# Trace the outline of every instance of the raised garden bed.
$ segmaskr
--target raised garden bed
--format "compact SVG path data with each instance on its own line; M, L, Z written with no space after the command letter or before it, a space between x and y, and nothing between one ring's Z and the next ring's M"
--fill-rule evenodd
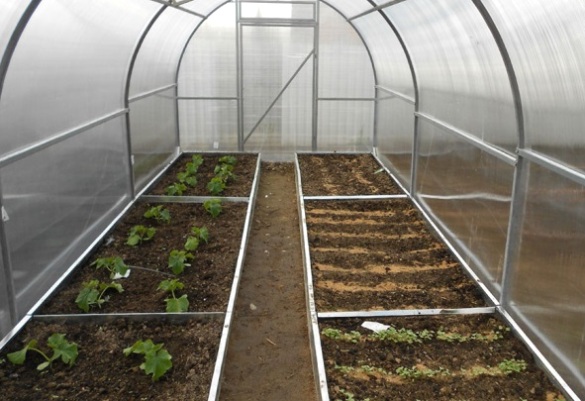
M305 206L317 309L321 311L416 309L477 307L486 305L476 284L464 273L461 266L446 247L432 235L419 213L406 198L387 200L331 201L305 201Z
M320 320L321 338L331 400L409 400L431 401L480 400L516 401L522 400L559 401L565 399L536 365L526 347L507 329L505 324L492 315L481 315L435 316L374 319L391 328L377 334L360 326L365 319Z
M404 194L399 186L383 171L381 166L371 154L297 154L302 177L302 188L304 196L344 196L367 195L385 195Z

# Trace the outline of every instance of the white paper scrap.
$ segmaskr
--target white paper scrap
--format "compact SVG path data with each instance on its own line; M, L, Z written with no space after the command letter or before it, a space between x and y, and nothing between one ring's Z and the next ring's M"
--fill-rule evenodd
M374 322L367 321L362 324L362 327L370 330L376 333L383 331L384 331L390 328L390 326L375 322Z

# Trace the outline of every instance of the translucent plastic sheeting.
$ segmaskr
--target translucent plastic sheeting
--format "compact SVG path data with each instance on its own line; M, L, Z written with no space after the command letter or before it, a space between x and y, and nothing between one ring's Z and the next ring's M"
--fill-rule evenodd
M379 95L379 99L385 99L378 101L377 124L378 134L378 147L379 153L389 160L398 176L397 177L406 188L410 189L410 185L412 171L411 167L414 137L414 105L397 98L388 98L389 95L382 91L378 91Z
M370 98L374 97L374 88L375 84L372 63L364 44L356 32L339 13L323 4L320 9L319 40L319 96L329 98L339 97Z
M559 0L553 2L545 0L517 1L512 2L504 0L485 0L486 5L501 32L511 57L518 78L525 118L526 144L534 149L547 154L585 171L585 137L582 130L585 125L585 37L583 33L583 21L585 21L585 1Z
M149 32L139 51L132 75L131 88L130 92L131 96L162 87L176 82L177 65L186 42L202 19L169 6L157 20Z
M304 19L311 20L315 19L315 4L296 4L276 3L248 2L242 2L241 7L241 18L258 18L281 19Z
M225 151L233 151L238 149L237 106L237 101L233 100L179 100L180 128L180 143L183 151L218 150Z
M179 96L190 97L237 97L236 24L235 5L231 3L222 7L201 24L187 47L181 63L179 78Z
M303 69L308 69L309 64L312 72L312 56L308 57L314 49L313 29L296 27L248 26L242 26L243 44L243 84L244 136L248 136L281 92L291 80L307 58L311 61L304 64ZM273 123L272 127L266 129L279 135L282 131L282 124L278 120L277 114L272 112L271 117ZM297 94L299 102L307 102L306 94L299 92ZM312 96L312 78L310 84L303 87L309 91L309 96ZM286 105L298 108L293 98L289 97L291 101ZM286 114L283 103L282 112ZM299 79L298 75L295 79Z
M207 16L223 4L232 2L232 0L194 0L190 2L184 4L180 7L194 12L202 15Z
M467 0L450 0L446 1L424 0L411 0L385 9L403 36L412 56L416 68L419 87L419 109L481 139L511 152L515 151L518 141L514 104L506 70L495 41L479 12L472 2Z
M313 67L312 60L307 63L271 110L246 143L245 151L261 152L264 159L276 160L283 159L285 154L291 155L295 151L310 150L312 142L312 101Z
M3 203L10 219L5 224L12 264L19 316L23 316L33 305L80 255L88 245L105 227L119 209L118 205L129 196L129 178L124 118L117 118L8 166L0 170L3 187Z
M366 0L326 0L326 1L321 2L332 6L339 10L346 18L350 18L355 16L365 11L372 9L374 7Z
M509 302L506 306L516 311L528 327L535 328L546 347L545 355L549 360L557 362L557 368L572 388L581 394L585 394L585 378L582 373L585 362L585 339L583 335L585 324L583 301L585 292L585 250L583 246L585 239L585 187L555 174L535 164L530 164L528 184L517 267L512 271L509 286ZM564 361L565 366L558 364L560 360Z
M29 5L30 1L12 1L4 0L0 2L0 60L4 54L7 45L14 30L27 6Z
M420 129L419 150L416 183L419 197L435 216L441 221L468 263L480 276L494 294L500 294L513 181L514 167L507 164L462 140L457 136L443 131L421 120L419 124Z
M369 152L372 148L374 111L374 102L360 101L319 101L318 108L318 136L317 149L325 151L336 150L334 151L341 151Z
M7 76L0 104L0 131L11 135L0 135L0 154L6 153L116 111L123 107L124 82L128 65L137 37L157 6L150 2L139 0L101 0L85 1L63 0L46 0L41 2L24 32L14 54Z
M4 272L4 268L2 256L2 247L0 243L0 339L4 337L8 333L11 328L11 323L10 310L7 287Z
M132 154L134 158L134 168L135 186L138 190L142 189L149 179L154 176L166 160L176 152L178 145L178 139L176 113L175 88L142 99L130 104L130 125Z
M353 21L356 27L361 33L371 53L373 58L379 85L398 92L410 97L414 99L415 94L412 74L405 53L396 36L388 24L379 13L373 13Z

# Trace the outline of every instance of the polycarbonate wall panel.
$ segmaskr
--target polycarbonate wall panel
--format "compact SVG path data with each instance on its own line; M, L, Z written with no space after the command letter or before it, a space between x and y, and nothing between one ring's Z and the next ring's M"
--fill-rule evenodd
M0 243L0 339L2 339L8 332L11 328L10 306L9 305L8 294L5 277L4 270L4 266L2 256L2 246Z
M24 32L14 54L7 76L0 104L0 131L12 135L0 135L0 154L5 154L13 150L113 112L123 107L124 80L130 57L137 37L151 15L154 3L137 0L125 0L123 5L117 0L76 1L72 0L44 0L40 4Z
M176 118L175 88L166 91L141 99L130 104L130 125L132 154L134 158L134 169L135 187L140 190L148 180L154 176L166 160L176 152L178 145Z
M419 152L416 182L419 198L443 224L469 264L480 276L493 293L497 294L501 293L502 275L514 173L514 167L484 152L463 140L458 136L441 130L423 121L419 121Z
M311 20L315 19L315 4L289 4L283 3L279 4L275 3L249 2L242 2L241 7L241 18L257 18L280 19L304 19Z
M526 138L526 145L585 171L585 137L582 132L585 125L585 44L585 36L583 32L583 21L585 21L585 1L561 0L554 1L540 0L517 2L501 0L486 0L485 2L501 32L511 57L518 79L524 110Z
M411 167L414 137L414 105L398 98L388 98L389 95L382 91L378 91L379 95L379 99L384 99L378 101L377 124L378 130L378 147L379 153L389 160L400 181L406 188L410 189L410 184L412 171Z
M371 60L362 41L354 29L343 19L341 15L326 5L321 5L320 12L319 39L319 96L328 98L345 97L359 97L372 98L374 94L374 87L375 83Z
M583 335L585 324L585 315L583 311L583 302L585 290L585 201L585 187L549 171L535 164L530 164L527 197L522 227L518 263L511 276L508 306L523 317L525 326L534 327L542 342L543 337L548 349L543 349L545 356L552 361L563 361L569 366L563 366L557 362L556 367L578 394L585 394L585 378L583 374L585 342Z
M190 36L202 19L189 13L170 7L165 10L162 15L158 18L146 37L140 49L132 74L130 94L132 96L174 83L176 79L177 65L183 49Z
M217 8L223 4L232 2L232 0L196 0L182 5L181 8L183 8L197 13L206 16L213 12Z
M183 151L200 151L207 150L238 151L237 105L237 101L233 100L179 100L180 128L180 143Z
M17 297L18 311L21 317L81 253L105 226L117 210L116 206L129 195L129 178L124 118L118 118L11 164L0 170L3 185L4 205L10 219L5 224L10 251Z
M232 3L222 7L201 24L186 49L181 65L179 77L179 96L192 97L237 97L237 78L235 5Z
M323 151L345 151L368 152L372 151L373 146L372 141L373 137L374 101L319 101L318 126L318 144L317 149Z
M353 22L362 35L371 53L377 73L378 84L413 98L415 97L413 79L411 71L405 53L396 36L388 24L379 13L373 13L355 20Z
M341 12L346 18L350 18L370 9L374 7L366 0L345 0L341 1L337 0L327 0L322 2L323 3L333 6Z
M30 1L0 1L0 59L2 58L14 29L18 23L22 14L30 3Z
M416 67L419 87L419 110L431 115L479 138L511 152L515 151L518 141L513 99L505 66L494 39L490 31L473 2L466 0L437 1L433 0L411 0L389 8L385 10L402 34L411 53Z

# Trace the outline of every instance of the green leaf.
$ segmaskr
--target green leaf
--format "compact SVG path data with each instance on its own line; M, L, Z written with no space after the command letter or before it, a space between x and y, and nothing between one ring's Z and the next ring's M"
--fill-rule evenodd
M76 343L67 341L64 334L55 333L48 338L47 343L50 348L53 349L53 356L51 357L51 361L61 359L63 363L73 366L77 358L78 354L78 347ZM39 365L36 369L42 370Z
M193 227L192 229L192 233L199 239L205 241L205 243L208 243L209 235L208 228L204 226L200 228L198 227Z
M93 281L82 283L83 287L76 298L75 302L81 310L85 312L89 312L90 306L96 304L99 297L100 293L97 288L99 284L99 280L91 280Z
M165 299L166 303L166 312L170 313L187 312L189 307L189 303L186 293L179 298L171 298Z
M174 291L178 289L182 289L184 288L184 284L177 279L173 279L169 280L164 280L159 283L158 289L163 291L170 292Z
M203 164L204 160L202 156L200 155L193 155L192 158L192 164L197 168Z
M165 349L161 349L155 353L150 353L145 356L145 362L140 365L140 368L146 372L144 373L151 375L153 381L157 381L173 366L171 361L172 357Z
M208 190L212 195L216 196L222 193L224 190L226 186L225 182L219 177L213 177L207 185Z
M219 157L219 162L222 163L230 165L235 165L237 161L236 157L232 156L224 156L220 158Z
M155 344L149 339L145 341L140 340L136 341L132 346L124 349L123 352L126 357L133 353L136 354L142 354L144 355L148 353L154 353L163 347L164 344Z
M126 243L127 245L134 246L138 245L141 241L141 240L140 236L135 234L136 235L130 235Z
M190 253L186 253L185 251L172 250L169 256L168 263L168 267L170 267L174 274L177 275L183 272L185 267L189 264L185 263L189 259L193 259L194 256Z
M20 350L7 354L8 360L12 363L17 365L21 365L25 363L27 353L30 348L36 348L37 346L37 341L33 339Z
M203 203L204 209L214 218L218 217L222 210L221 200L217 199L209 199Z
M199 239L195 237L191 236L189 236L186 241L184 246L185 250L189 251L193 251L199 248Z
M51 362L52 361L45 361L37 366L37 370L41 371L45 369L49 366L50 366Z

